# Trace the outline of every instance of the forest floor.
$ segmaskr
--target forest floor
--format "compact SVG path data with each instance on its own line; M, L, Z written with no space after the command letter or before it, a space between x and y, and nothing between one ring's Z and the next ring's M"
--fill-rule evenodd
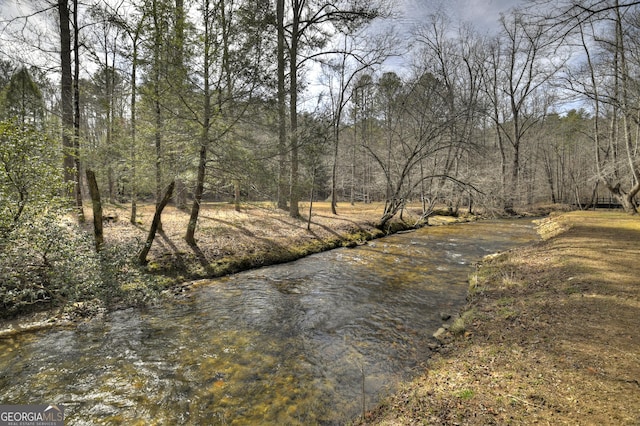
M362 425L490 425L494 424L640 425L640 222L640 218L618 212L567 212L541 221L540 229L546 239L539 243L486 259L477 274L470 278L469 303L447 333L441 337L441 351L427 364L423 374L400 389L355 424Z
M301 202L300 213L305 216L297 219L267 203L243 204L238 212L230 203L202 203L196 233L197 246L190 246L184 239L190 212L179 210L172 206L165 207L162 216L163 231L157 234L148 257L147 269L151 272L169 277L178 282L193 279L215 277L257 267L294 260L309 254L349 244L358 244L385 234L373 224L382 214L384 206L380 203L351 205L344 203L337 207L338 215L332 215L329 202L313 203L311 222L308 230L308 204ZM147 204L138 207L137 223L134 227L128 221L129 209L111 206L105 209L104 215L114 219L106 221L104 233L106 245L141 245L146 238L154 213L154 205ZM395 227L410 227L416 222L418 210L407 209L404 215L405 223L394 222ZM87 209L88 216L87 227L91 229L91 211Z

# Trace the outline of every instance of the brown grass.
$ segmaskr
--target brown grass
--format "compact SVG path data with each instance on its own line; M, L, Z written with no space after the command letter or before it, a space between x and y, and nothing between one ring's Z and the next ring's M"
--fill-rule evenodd
M225 203L204 203L201 209L196 235L197 247L189 246L184 239L190 212L179 210L169 205L162 214L163 231L156 236L148 258L148 271L172 277L175 281L218 276L260 266L292 260L308 254L380 236L384 233L372 225L382 214L383 204L338 205L338 216L331 214L329 203L314 203L310 230L307 230L307 218L295 219L268 204L246 204L237 212L232 204ZM129 223L129 212L128 208L111 206L105 210L105 214L116 219L105 224L105 243L118 245L131 244L140 246L146 238L154 211L154 205L144 205L139 207L136 227ZM301 203L301 212L306 216L308 212L308 205ZM91 210L85 209L88 216L87 229L91 226ZM409 214L404 216L410 226L415 217Z
M432 360L423 374L357 423L382 425L439 424L481 425L499 424L640 425L640 219L619 213L603 212L574 212L545 221L542 228L551 235L565 231L541 243L487 261L480 271L470 297L463 334L445 337L441 353Z

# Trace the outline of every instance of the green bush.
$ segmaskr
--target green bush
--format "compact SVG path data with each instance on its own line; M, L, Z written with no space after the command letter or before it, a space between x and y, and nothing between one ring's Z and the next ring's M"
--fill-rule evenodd
M0 129L0 239L6 238L11 231L18 227L28 225L21 222L30 220L44 211L59 208L64 200L60 200L60 195L64 193L65 187L63 183L61 166L62 162L59 151L55 143L48 138L46 134L27 124L20 124L14 121L1 121Z
M100 273L100 260L93 250L91 238L76 225L66 220L56 210L41 215L24 218L1 242L0 267L0 296L1 316L7 317L21 312L53 306L58 306L70 301L77 301L93 296L102 284Z
M69 192L63 182L62 163L58 147L44 134L32 126L4 120L0 125L0 317L7 317L26 312L54 307L72 306L78 302L92 301L91 305L115 302L130 304L144 303L159 292L159 287L153 278L145 276L134 262L136 247L106 247L99 253L95 253L93 237L71 219L70 200L63 195Z
M107 246L96 254L92 235L62 214L64 210L24 219L0 244L0 319L38 310L78 305L78 302L89 302L95 308L109 305L124 306L144 304L158 297L162 288L158 279L145 273L135 262L136 246Z

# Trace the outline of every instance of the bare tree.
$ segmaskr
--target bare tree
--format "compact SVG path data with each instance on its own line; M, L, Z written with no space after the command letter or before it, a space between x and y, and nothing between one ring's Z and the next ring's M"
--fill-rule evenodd
M337 214L337 187L340 138L342 130L345 110L351 101L354 93L353 86L357 78L366 72L372 71L375 66L383 63L387 58L393 54L397 40L390 36L384 35L377 37L365 31L361 33L343 34L342 46L337 46L336 51L329 60L325 61L325 72L327 76L327 83L332 106L333 150L331 186L331 207L333 215Z
M421 165L426 159L433 158L440 152L450 148L451 142L442 136L448 125L447 117L441 114L446 98L442 84L429 72L416 77L395 92L392 105L387 107L386 121L389 121L388 127L392 134L388 139L393 142L380 147L366 146L367 150L382 170L386 187L385 210L375 226L382 228L397 214L425 180L445 178L462 185L466 185L452 177L442 173L441 164L436 164L428 174L421 173Z
M640 2L616 0L563 0L559 1L539 0L534 2L530 13L550 28L562 42L569 46L579 46L582 50L584 60L568 70L563 88L574 93L589 105L593 114L593 128L591 135L594 145L594 153L597 180L603 184L611 195L617 199L626 211L636 214L637 208L634 199L640 191L640 169L638 158L638 91L634 78L640 65L637 57L639 25L638 18ZM549 10L542 16L538 10Z
M351 31L379 16L382 7L376 1L368 4L353 0L338 3L321 0L290 0L290 3L278 4L278 10L285 12L282 16L277 15L284 20L289 19L282 24L288 46L289 58L288 68L289 74L289 141L288 148L290 155L290 167L289 214L293 217L300 217L299 202L300 197L298 172L299 164L298 96L299 92L299 74L306 62L323 56L322 46L337 32ZM282 68L285 64L279 62L278 66Z
M539 94L567 61L554 49L545 27L534 21L527 21L521 12L515 11L501 18L502 32L491 56L485 79L486 91L492 104L493 113L492 118L499 134L498 139L503 160L504 208L505 212L513 212L514 203L518 198L518 187L521 165L521 154L526 135L544 115L544 106L540 101ZM509 151L507 152L504 140L508 143Z
M361 191L360 197L364 203L370 202L370 195L371 165L366 151L373 125L375 112L374 102L375 98L375 84L371 74L362 74L355 83L353 88L352 101L353 138L350 155L351 161L350 203L354 205L357 195L357 190ZM362 170L359 174L358 166Z
M446 117L447 123L446 136L450 142L448 149L439 154L439 160L442 165L441 173L445 176L459 178L461 158L474 146L473 137L484 111L480 99L485 59L484 40L468 25L461 26L457 35L450 35L451 22L445 15L437 14L430 18L423 27L419 27L416 33L416 40L420 49L419 66L434 75L443 86L444 99L442 112ZM424 190L422 196L424 200L427 196L432 203L439 198L446 201L451 214L457 213L460 197L455 195L461 188L457 185L448 185L450 181L440 177L430 189L430 194L426 194ZM425 207L423 214L428 213Z
M614 22L613 38L602 39L596 34L593 22L580 27L580 37L586 58L589 82L585 84L586 93L592 100L594 107L594 128L595 158L598 176L612 195L617 198L625 210L631 213L638 213L633 199L640 190L640 167L637 160L638 154L632 139L631 124L637 116L633 111L638 107L630 105L630 82L626 48L626 44L629 40L623 29L623 16L620 12L620 8L614 8L611 15ZM604 58L613 69L605 71L605 76L601 75L593 49L587 39L585 30L590 31L591 39L605 45L604 51L609 54ZM618 139L623 141L623 148L626 153L628 170L631 175L631 182L628 188L622 168L625 163L618 160ZM602 122L607 120L602 116L603 108L609 111L609 122L608 143L602 139L601 132ZM620 127L622 127L622 135L619 134Z

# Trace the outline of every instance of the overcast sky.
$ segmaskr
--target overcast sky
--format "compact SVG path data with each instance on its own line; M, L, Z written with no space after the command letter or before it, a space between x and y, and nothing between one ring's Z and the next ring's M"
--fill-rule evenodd
M495 34L499 29L500 13L506 13L513 8L525 5L530 0L402 0L395 4L395 13L397 17L392 24L399 35L409 37L415 28L428 22L430 15L444 13L449 17L451 24L450 30L455 34L460 24L467 22L472 24L476 31L482 34ZM400 74L410 71L411 58L405 55L391 57L385 61L385 71L393 71Z
M525 4L528 0L405 0L400 12L404 14L403 20L409 25L418 24L431 14L435 13L439 10L445 10L453 22L462 22L466 21L471 23L481 32L487 31L491 32L497 30L500 13L506 13L511 9Z
M492 33L498 31L500 13L506 13L511 9L525 4L528 0L403 0L399 1L395 0L399 17L396 23L399 30L408 33L415 26L428 21L428 16L443 10L450 18L453 26L457 27L460 22L469 22L481 33ZM0 0L0 20L14 16L19 9L22 14L27 13L31 4L31 0ZM10 48L5 43L8 35L0 33L0 53L9 53ZM399 67L403 68L404 63L407 58L396 57L387 64L393 68ZM28 55L23 51L23 58ZM16 2L21 5L16 8Z

